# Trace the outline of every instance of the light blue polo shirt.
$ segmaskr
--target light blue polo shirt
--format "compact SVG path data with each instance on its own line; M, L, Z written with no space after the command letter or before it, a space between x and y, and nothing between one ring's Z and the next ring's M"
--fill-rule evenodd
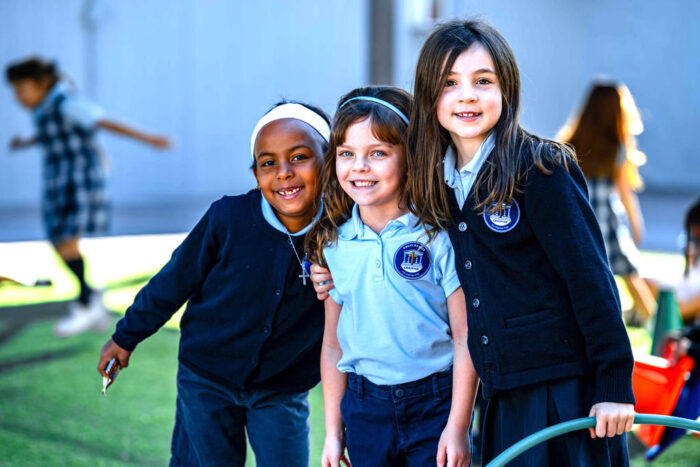
M390 385L414 381L450 367L453 360L453 345L450 333L446 300L460 285L454 263L454 252L446 232L442 231L428 244L427 235L415 216L409 213L390 221L378 236L360 220L358 205L354 206L351 218L340 227L337 243L324 249L324 256L331 272L335 287L329 293L332 299L342 306L337 331L342 356L337 366L341 372L351 372L364 376L375 384Z
M481 144L473 158L458 171L456 167L457 161L457 156L451 146L449 147L445 155L444 164L444 175L445 183L453 189L460 208L462 208L481 168L495 146L495 135L492 131Z

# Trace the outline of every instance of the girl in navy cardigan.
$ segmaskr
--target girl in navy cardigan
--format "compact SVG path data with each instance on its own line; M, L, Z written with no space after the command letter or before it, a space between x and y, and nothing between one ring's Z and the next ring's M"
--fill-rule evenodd
M174 253L169 261L141 290L101 352L98 370L105 377L107 364L113 357L125 369L136 345L159 329L187 301L187 307L180 322L181 335L178 359L177 404L171 451L171 465L245 465L247 436L260 466L309 466L308 391L320 381L319 362L324 319L322 305L316 299L304 267L304 236L320 213L317 178L330 133L328 118L318 108L294 103L281 103L268 112L257 124L251 138L252 166L259 188L238 196L227 196L215 202Z
M416 69L414 109L411 116L408 147L416 161L417 174L408 181L417 184L407 191L437 200L442 209L438 214L447 227L455 250L456 265L467 303L469 350L487 401L482 430L484 465L516 441L547 426L578 417L595 416L598 424L588 433L574 432L537 446L513 461L512 465L627 465L628 457L624 433L632 428L634 410L631 380L633 357L621 315L616 286L608 265L601 233L587 199L586 182L569 147L529 134L518 123L520 81L516 62L508 43L494 28L480 21L457 21L438 26L423 46ZM332 283L316 289L321 295ZM328 279L321 273L314 280Z

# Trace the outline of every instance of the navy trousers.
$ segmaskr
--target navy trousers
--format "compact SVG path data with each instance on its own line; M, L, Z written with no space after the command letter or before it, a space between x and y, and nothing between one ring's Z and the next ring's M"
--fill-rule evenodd
M180 363L177 378L178 390L175 423L172 440L170 466L244 466L246 455L246 430L258 466L288 466L309 467L309 415L308 392L291 394L265 390L237 391L203 378Z
M396 385L375 385L365 378L352 373L348 373L348 386L341 403L341 412L346 428L346 443L352 467L425 466L435 465L439 439L448 419L451 405L452 381L452 372L448 371L430 376L413 382Z
M592 380L585 378L570 378L521 387L500 393L487 400L482 428L482 464L485 465L503 451L521 439L546 427L576 418L587 417L591 408L594 388ZM557 437L533 447L510 462L508 466L519 467L572 466L629 466L629 460L625 434L609 438L599 438L591 439L588 430L580 430Z

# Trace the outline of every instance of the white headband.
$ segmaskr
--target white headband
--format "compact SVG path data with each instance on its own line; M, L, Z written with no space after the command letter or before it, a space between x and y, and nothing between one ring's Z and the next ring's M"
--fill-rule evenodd
M320 115L304 106L296 103L287 103L274 108L261 118L256 125L251 136L251 154L254 162L255 158L254 148L257 136L260 131L264 126L273 121L287 118L299 120L308 124L316 130L323 138L327 142L329 142L330 136L330 127L326 121Z

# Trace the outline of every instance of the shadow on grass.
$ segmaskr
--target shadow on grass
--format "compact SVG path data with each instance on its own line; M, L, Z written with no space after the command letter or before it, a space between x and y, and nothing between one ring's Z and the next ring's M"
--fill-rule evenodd
M51 319L55 319L63 315L67 312L67 307L69 302L65 301L18 306L13 306L0 309L0 330L0 346L22 331L22 330L36 322Z
M87 346L83 345L79 345L68 348L36 355L30 357L17 359L6 361L0 361L0 375L18 368L44 363L54 360L65 358L68 358L91 349Z
M65 446L69 446L74 449L79 450L95 459L99 458L110 461L123 462L138 465L162 465L164 459L156 458L151 458L136 456L131 456L128 452L109 447L105 444L94 444L86 442L73 438L67 437L64 432L54 432L43 429L38 429L34 427L12 422L0 421L0 429L12 433L34 440L55 443Z

